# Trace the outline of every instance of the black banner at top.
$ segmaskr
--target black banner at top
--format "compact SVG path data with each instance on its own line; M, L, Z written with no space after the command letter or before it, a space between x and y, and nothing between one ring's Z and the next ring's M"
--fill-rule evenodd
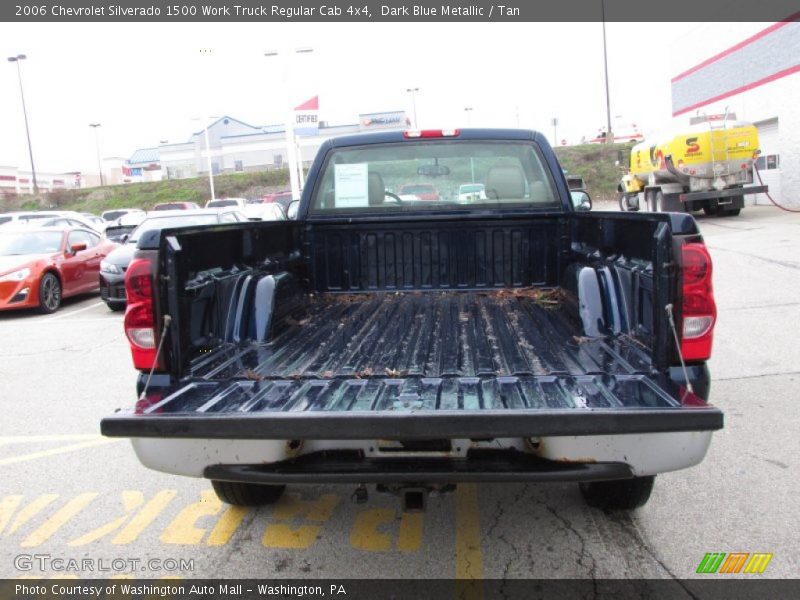
M522 22L584 22L605 20L611 22L769 22L800 19L800 4L795 0L672 0L661 2L641 0L293 0L5 0L0 3L0 21L13 22L291 22ZM636 30L632 28L631 36L636 37Z

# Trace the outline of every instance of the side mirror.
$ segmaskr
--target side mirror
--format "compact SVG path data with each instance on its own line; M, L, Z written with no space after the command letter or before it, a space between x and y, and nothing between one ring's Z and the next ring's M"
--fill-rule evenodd
M83 251L87 249L87 244L84 242L78 242L80 243L75 243L70 246L70 250L73 255L77 254L78 252Z
M293 200L289 205L287 211L287 215L288 219L293 220L297 219L298 211L299 206L300 202L299 200Z
M590 197L588 193L584 191L571 191L571 198L573 206L576 211L590 211L592 207L592 202Z

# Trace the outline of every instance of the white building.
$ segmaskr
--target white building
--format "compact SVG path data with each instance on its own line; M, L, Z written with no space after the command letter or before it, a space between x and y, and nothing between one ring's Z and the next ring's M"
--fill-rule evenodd
M25 194L30 194L34 192L32 171L21 170L16 167L8 166L0 166L0 195ZM82 187L82 178L80 172L58 173L36 171L36 183L40 193L50 192L60 189L74 189Z
M213 174L252 171L283 167L288 159L288 153L284 125L253 126L226 115L208 125L208 152L206 148L205 130L201 130L191 135L186 143L162 144L156 148L138 150L128 161L128 166L132 166L134 159L149 153L147 160L154 172L157 164L163 179L179 179L199 176L208 172L209 155ZM356 124L330 126L320 121L318 127L297 132L296 143L299 158L305 166L310 165L322 143L331 138L343 135L376 130L407 129L409 121L403 111L360 114Z
M764 183L769 186L771 195L777 202L796 207L800 205L800 83L800 22L796 20L767 25L763 23L705 23L673 45L673 67L676 74L671 83L674 126L679 127L687 125L691 116L706 114L723 114L727 110L735 114L738 119L754 123L758 128L761 153L758 165ZM703 42L716 44L706 56L697 55L697 36L702 36ZM756 203L763 204L770 202L763 194L755 196Z

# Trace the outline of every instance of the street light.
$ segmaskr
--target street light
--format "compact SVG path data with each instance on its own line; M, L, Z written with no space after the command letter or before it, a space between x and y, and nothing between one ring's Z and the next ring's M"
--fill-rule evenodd
M213 175L213 171L211 157L211 152L208 131L208 120L219 118L215 116L210 116L205 119L205 123L203 128L206 148L207 161L211 200L215 200L215 191ZM201 117L194 117L192 120L200 121Z
M290 73L288 62L284 61L282 65L283 69L284 87L287 91L285 100L286 104L285 131L287 150L287 157L289 165L290 187L293 200L299 200L300 196L302 175L302 165L298 160L296 142L294 131L294 126L295 118L289 83ZM314 52L314 48L306 46L294 49L294 54L309 54ZM282 54L276 50L268 50L263 53L263 56L269 58L282 56Z
M29 152L31 167L33 184L34 194L38 194L38 187L35 169L30 136L28 121L21 75L20 61L27 58L25 54L18 54L7 59L9 62L16 63L20 88L25 126Z
M99 140L97 128L102 125L99 123L91 123L88 125L94 129L96 146L96 152L97 156L98 166L100 177L100 184L102 188L104 185L104 181L102 168L100 155Z
M465 107L464 110L466 114L467 125L471 127L471 114L474 108L470 107Z
M415 88L409 88L405 91L408 93L411 93L412 98L413 116L414 129L417 129L417 114L415 97L417 92L420 91L416 86Z

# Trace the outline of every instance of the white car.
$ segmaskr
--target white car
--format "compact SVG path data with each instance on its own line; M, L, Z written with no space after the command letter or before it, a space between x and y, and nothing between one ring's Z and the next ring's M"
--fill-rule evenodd
M128 214L137 214L146 215L145 210L140 209L119 208L121 209L110 209L106 211L102 212L100 217L105 221L112 222Z
M248 205L244 208L244 212L249 219L255 219L267 221L277 221L286 220L287 216L282 206L277 203L253 203Z
M27 225L32 222L40 223L47 219L60 216L62 214L58 211L15 211L17 212L0 213L0 227L6 227L8 228Z
M481 183L472 183L460 185L458 192L458 203L465 203L474 202L480 200L486 200L487 198L485 191L485 185Z
M205 208L224 208L235 207L243 210L247 204L247 200L244 198L223 198L208 201L205 205Z

